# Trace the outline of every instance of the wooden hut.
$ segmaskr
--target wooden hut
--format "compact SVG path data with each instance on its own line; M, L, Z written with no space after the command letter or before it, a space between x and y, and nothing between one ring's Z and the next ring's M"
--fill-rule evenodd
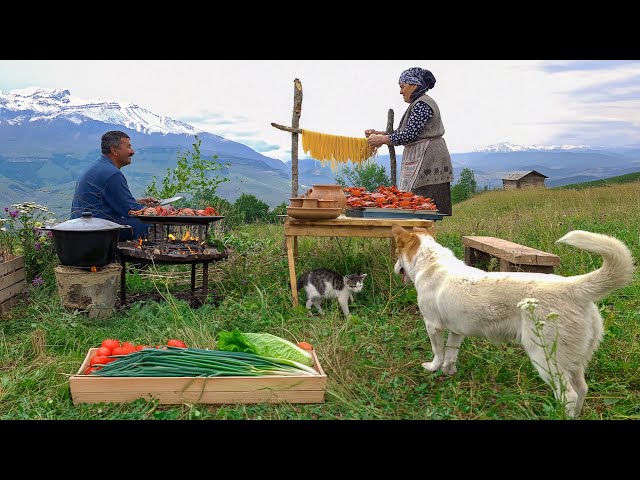
M534 170L532 171L513 172L502 178L503 184L503 189L507 190L514 189L537 187L545 187L545 178L550 178Z

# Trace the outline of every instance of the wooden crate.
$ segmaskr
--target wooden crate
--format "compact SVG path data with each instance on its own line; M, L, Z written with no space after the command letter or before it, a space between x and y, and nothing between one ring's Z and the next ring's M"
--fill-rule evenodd
M314 361L314 369L321 375L312 377L308 376L215 377L204 378L194 377L104 377L82 374L89 364L90 358L96 353L97 348L90 349L76 375L70 376L70 387L73 403L129 403L141 398L148 400L157 399L160 404L182 404L186 403L223 404L274 403L286 402L291 403L323 403L327 379L314 350L312 353Z
M24 257L20 256L0 263L0 315L2 315L21 300L22 294L26 287L25 268Z

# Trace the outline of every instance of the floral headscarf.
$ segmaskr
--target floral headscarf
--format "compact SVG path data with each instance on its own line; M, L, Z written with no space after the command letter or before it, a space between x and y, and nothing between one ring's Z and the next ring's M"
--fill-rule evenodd
M410 85L417 85L418 87L411 96L411 101L412 101L421 96L426 92L434 87L436 80L433 74L428 70L417 67L412 67L402 72L398 83L404 83Z

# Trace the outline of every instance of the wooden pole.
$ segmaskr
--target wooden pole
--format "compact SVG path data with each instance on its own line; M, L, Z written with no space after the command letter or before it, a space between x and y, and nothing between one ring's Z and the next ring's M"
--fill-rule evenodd
M291 128L297 130L292 133L292 147L291 151L292 159L292 197L298 197L298 152L299 122L301 114L301 109L303 94L302 89L302 85L299 79L294 79L294 103Z
M289 132L301 134L302 130L298 128L293 128L274 123L272 121L271 126L272 126L278 129Z
M390 166L391 180L391 184L397 187L397 183L396 162L395 148L393 145L389 145ZM394 113L393 109L389 109L388 114L388 120L387 124L386 133L389 134L393 132Z

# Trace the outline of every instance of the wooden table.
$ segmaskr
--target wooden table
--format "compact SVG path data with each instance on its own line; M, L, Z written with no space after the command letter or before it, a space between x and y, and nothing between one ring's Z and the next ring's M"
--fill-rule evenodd
M434 220L414 219L367 219L341 216L335 219L324 220L298 219L287 217L284 222L284 231L286 243L292 298L294 307L298 306L297 278L295 267L295 259L298 254L298 246L297 237L302 236L329 237L353 237L390 238L390 253L393 258L395 254L395 244L391 228L392 224L396 224L405 228L420 227L435 231L435 224Z

